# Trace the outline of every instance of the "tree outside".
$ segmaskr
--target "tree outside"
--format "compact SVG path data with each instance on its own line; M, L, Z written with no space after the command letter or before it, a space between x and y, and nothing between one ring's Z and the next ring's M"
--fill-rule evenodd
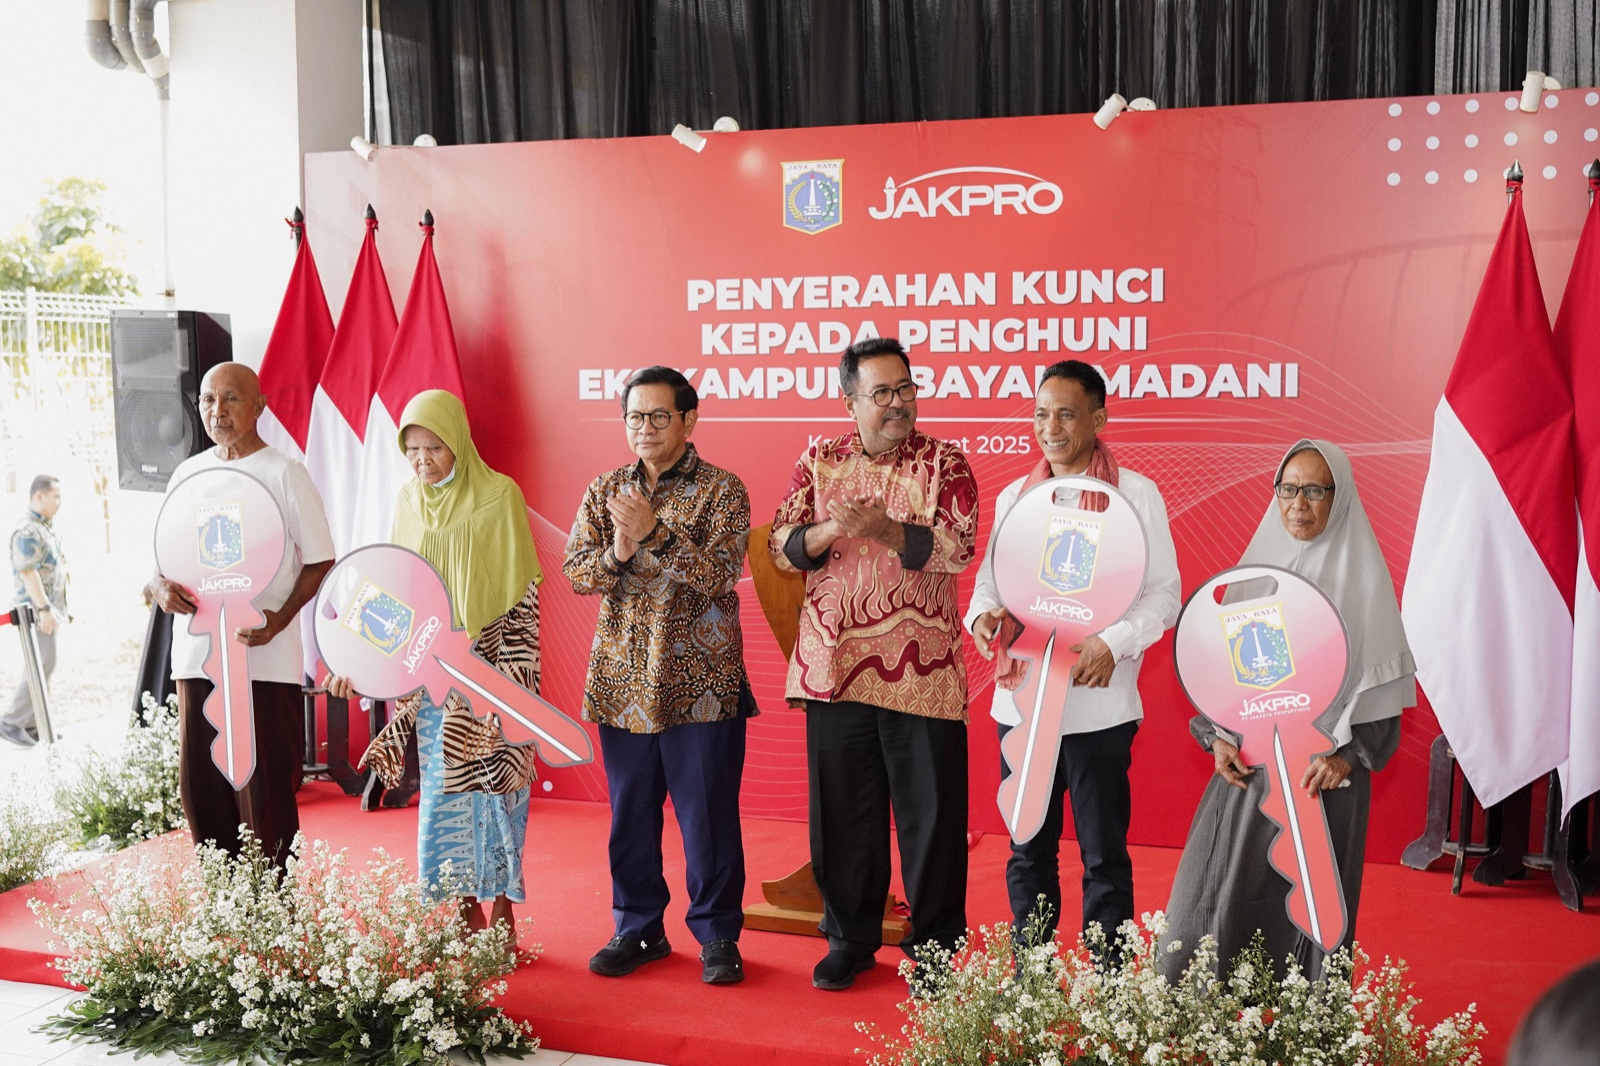
M107 188L104 182L76 177L48 181L36 208L9 236L0 237L0 289L19 290L30 288L42 292L113 296L135 295L138 291L137 278L126 269L127 256L123 231L108 220L101 204Z

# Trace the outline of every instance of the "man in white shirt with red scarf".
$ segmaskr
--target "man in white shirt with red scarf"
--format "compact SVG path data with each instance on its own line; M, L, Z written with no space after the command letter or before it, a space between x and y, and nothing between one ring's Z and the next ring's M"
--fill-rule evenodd
M1002 737L1022 721L1011 692L1022 682L1025 667L1004 654L1021 627L1001 605L993 568L994 530L1025 489L1050 478L1074 474L1095 477L1116 487L1138 511L1148 541L1149 565L1142 594L1124 618L1071 649L1082 654L1072 673L1049 812L1039 832L1025 844L1013 844L1007 871L1008 895L1019 935L1042 894L1049 908L1047 937L1053 935L1060 913L1059 844L1064 825L1062 797L1070 794L1083 868L1083 929L1098 921L1110 941L1121 923L1134 917L1132 863L1126 846L1132 801L1128 777L1132 743L1143 715L1137 684L1144 651L1175 623L1181 604L1181 582L1164 502L1153 480L1121 467L1099 436L1107 421L1105 380L1092 365L1070 359L1048 366L1036 393L1034 430L1044 457L1029 475L1006 486L997 500L994 523L965 621L981 654L997 660L996 688L991 711Z

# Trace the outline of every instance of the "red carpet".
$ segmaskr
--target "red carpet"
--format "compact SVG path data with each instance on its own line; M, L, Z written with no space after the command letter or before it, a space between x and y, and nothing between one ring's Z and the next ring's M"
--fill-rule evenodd
M700 984L696 945L683 924L681 847L669 817L668 877L676 898L667 919L675 954L624 979L605 979L587 972L587 959L612 933L605 845L608 811L603 804L548 800L534 803L526 859L530 904L520 912L535 919L532 937L545 947L543 958L514 976L503 1004L512 1015L531 1020L543 1042L555 1049L685 1066L860 1062L853 1052L864 1043L852 1024L863 1019L897 1031L904 985L894 972L901 953L885 948L878 965L845 994L815 991L809 984L810 969L825 950L820 939L748 931L741 942L749 976L741 986L709 987ZM1600 955L1600 914L1565 911L1546 877L1495 889L1472 884L1452 899L1447 871L1420 873L1392 865L1369 865L1360 915L1360 934L1369 954L1408 960L1427 1023L1474 1000L1489 1031L1486 1062L1497 1063L1520 1016L1542 990L1581 961ZM378 845L403 856L415 854L415 809L364 814L330 785L312 784L302 794L302 820L307 833L356 850ZM0 895L0 979L56 982L41 930L25 907L34 885ZM799 823L749 819L745 824L750 902L759 898L759 881L787 874L806 858L806 828ZM969 916L977 924L1005 918L1004 838L986 835L971 855ZM1179 852L1170 849L1136 848L1134 854L1140 911L1163 906ZM1075 848L1068 842L1063 859L1068 881L1076 882ZM1065 910L1078 910L1075 884L1067 884Z

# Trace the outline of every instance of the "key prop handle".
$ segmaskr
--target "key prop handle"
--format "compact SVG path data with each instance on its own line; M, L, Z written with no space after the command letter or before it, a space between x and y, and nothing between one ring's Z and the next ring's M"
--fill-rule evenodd
M217 730L211 753L215 764L237 791L253 776L256 758L248 648L234 637L237 629L258 627L266 620L257 602L278 574L288 548L283 514L271 492L258 479L242 471L214 468L196 472L168 489L155 526L155 554L160 575L183 586L195 597L197 610L189 618L189 633L209 640L209 649L202 669L214 685L203 706L203 715Z
M1285 904L1291 921L1313 942L1330 953L1342 942L1348 914L1320 795L1311 799L1298 784L1314 758L1335 751L1334 740L1316 724L1319 718L1334 706L1344 686L1349 657L1348 635L1337 608L1315 583L1292 571L1269 565L1244 565L1215 574L1190 596L1180 615L1175 634L1174 663L1184 692L1197 710L1216 725L1240 737L1241 760L1266 771L1260 809L1279 829L1269 853L1272 866L1292 884Z
M1025 491L999 522L992 552L992 563L1001 603L1024 628L1007 651L1010 657L1025 662L1026 674L1014 697L1023 722L1005 735L1000 748L1012 773L1002 782L996 799L1014 842L1023 843L1035 836L1045 820L1056 769L1072 670L1080 656L1070 648L1123 618L1142 593L1148 560L1148 541L1140 517L1128 499L1109 483L1077 474L1045 481ZM1083 494L1101 493L1109 500L1103 512L1082 509ZM1074 506L1064 502L1074 490L1080 494Z
M533 743L540 759L554 768L592 762L594 752L584 727L540 697L512 680L475 652L464 628L453 625L450 595L440 574L418 553L396 545L380 544L357 549L341 559L324 581L316 601L313 628L321 657L333 673L348 678L357 691L373 699L394 700L425 688L430 701L441 706L452 689L460 693L481 717L498 712L503 737L511 744Z

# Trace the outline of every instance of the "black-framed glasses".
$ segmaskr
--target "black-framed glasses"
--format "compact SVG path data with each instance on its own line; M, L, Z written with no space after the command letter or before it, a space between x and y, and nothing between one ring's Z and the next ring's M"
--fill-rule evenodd
M1329 485L1325 486L1314 484L1296 484L1279 481L1275 485L1275 493L1280 499L1291 500L1298 494L1303 494L1308 502L1320 502L1335 490L1335 486Z
M670 424L675 412L658 409L650 412L630 411L625 414L623 419L628 428L635 430L642 429L647 419L652 427L659 429L666 429Z
M903 403L910 403L916 398L918 389L914 382L908 382L896 387L881 386L869 393L857 393L853 395L862 398L870 398L877 407L889 407L894 397L898 397Z

